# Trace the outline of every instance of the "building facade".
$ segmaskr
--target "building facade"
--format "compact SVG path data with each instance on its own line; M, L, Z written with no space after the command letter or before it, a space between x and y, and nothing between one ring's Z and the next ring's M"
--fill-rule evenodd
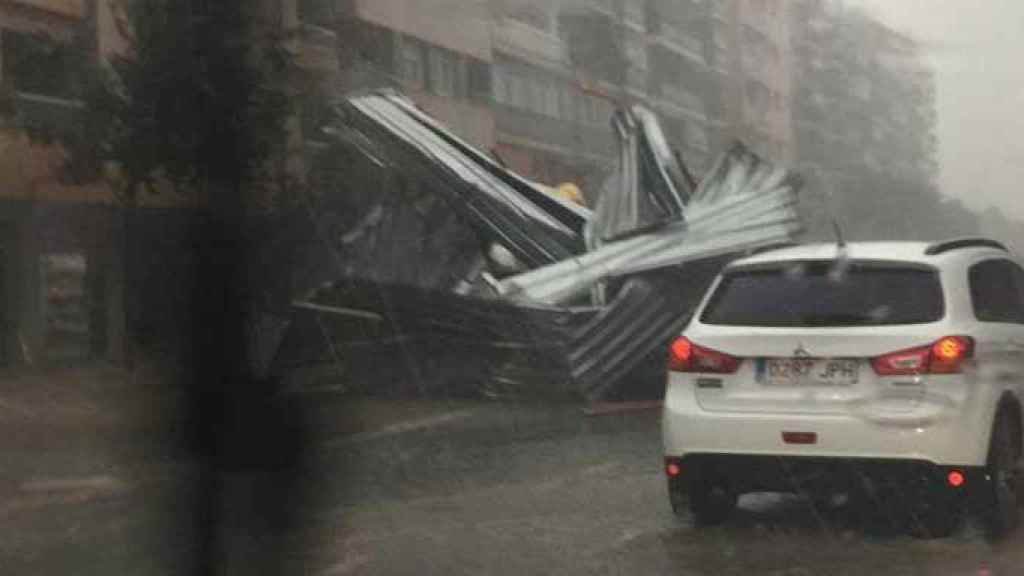
M339 75L319 84L334 91L386 86L398 87L467 140L492 152L512 169L546 183L572 182L581 186L591 201L613 162L615 146L608 125L616 104L642 102L659 113L669 138L691 168L699 173L731 138L742 138L763 154L777 160L790 161L794 150L789 108L788 28L786 18L775 2L751 0L704 1L700 0L450 0L440 10L436 4L406 0L288 0L304 43L301 54L321 54L311 58ZM311 135L317 120L316 102L325 98L313 95L305 119ZM336 45L338 57L332 62L328 46Z
M801 0L791 3L791 16L795 89L793 100L798 167L809 179L805 201L813 210L850 214L859 205L880 205L896 189L933 191L936 168L936 119L934 78L914 40L887 27L863 11L834 0Z
M722 69L717 66L712 41L710 4L698 1L648 0L504 0L494 16L494 92L498 147L512 167L546 182L572 181L582 185L593 200L602 177L613 164L614 144L608 122L616 104L641 102L659 113L668 136L692 168L703 169L722 140L724 118L720 104Z
M583 89L570 59L570 35L565 32L565 3L509 0L495 5L492 23L494 58L492 73L493 108L495 120L497 153L511 169L546 183L574 182L592 195L596 183L589 180L590 175L599 178L613 154L613 144L608 127L613 107L611 103L596 90L590 93Z
M25 126L41 130L63 130L73 125L81 104L73 97L74 71L68 46L77 39L90 39L75 49L94 50L99 48L97 1L80 0L15 0L0 2L0 72L7 109L0 127L0 258L0 365L70 360L105 354L116 325L107 318L108 308L96 306L108 291L102 263L107 250L109 213L114 198L103 185L70 185L61 176L64 155L60 149L31 140L21 128Z
M822 174L828 180L855 178L865 171L897 178L929 182L935 169L935 91L933 74L922 58L917 44L911 39L887 27L860 10L850 9L842 3L824 0L803 0L792 5L796 92L794 96L797 143L801 164L808 170Z
M323 117L322 104L340 92L369 88L395 87L402 90L426 110L473 144L488 150L494 146L494 123L490 108L490 68L492 60L488 2L484 0L461 0L451 3L459 9L438 11L433 4L408 0L284 0L285 27L300 30L299 62L302 69L316 73L300 97L304 97L303 127L307 139L315 139L315 126Z
M793 86L790 41L789 14L785 9L786 4L775 0L724 0L712 3L714 44L724 71L722 79L722 98L725 108L725 130L730 137L741 139L761 155L788 164L795 159L796 150L791 107Z

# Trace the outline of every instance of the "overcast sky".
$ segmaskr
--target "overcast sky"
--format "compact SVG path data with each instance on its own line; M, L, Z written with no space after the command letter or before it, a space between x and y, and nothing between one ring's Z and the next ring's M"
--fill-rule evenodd
M1024 220L1024 103L1024 0L848 0L852 4L859 4L896 29L909 33L924 44L937 73L941 177L939 181L945 194L961 199L974 209L994 206Z

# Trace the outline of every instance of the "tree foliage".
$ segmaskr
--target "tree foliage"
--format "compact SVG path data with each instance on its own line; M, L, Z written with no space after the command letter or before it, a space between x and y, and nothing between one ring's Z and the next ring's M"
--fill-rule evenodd
M122 0L117 6L124 16L127 51L104 58L94 53L83 57L79 94L85 105L79 129L57 135L69 153L68 171L78 180L105 174L112 177L123 200L134 201L142 190L154 192L167 184L179 193L204 195L203 201L217 201L213 195L242 190L256 190L273 185L271 158L285 151L285 123L290 113L286 87L290 65L282 31L266 25L253 6L259 3L206 0Z

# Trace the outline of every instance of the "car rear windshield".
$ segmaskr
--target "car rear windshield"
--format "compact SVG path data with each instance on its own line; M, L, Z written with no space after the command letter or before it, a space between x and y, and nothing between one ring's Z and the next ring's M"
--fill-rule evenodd
M883 264L820 262L793 262L779 265L727 271L701 316L704 324L779 327L820 327L919 324L940 320L944 314L943 294L937 272L929 269Z

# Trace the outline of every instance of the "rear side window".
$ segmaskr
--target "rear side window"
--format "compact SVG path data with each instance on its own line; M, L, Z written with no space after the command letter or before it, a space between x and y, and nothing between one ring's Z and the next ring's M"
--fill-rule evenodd
M1023 321L1020 278L1023 273L1017 265L1006 259L994 259L981 262L972 266L969 270L969 282L972 304L975 316L980 322L1019 323Z
M938 273L933 269L854 262L839 270L833 262L793 262L771 267L727 271L701 316L701 323L716 325L779 327L824 327L920 324L941 320L945 312L943 295Z

